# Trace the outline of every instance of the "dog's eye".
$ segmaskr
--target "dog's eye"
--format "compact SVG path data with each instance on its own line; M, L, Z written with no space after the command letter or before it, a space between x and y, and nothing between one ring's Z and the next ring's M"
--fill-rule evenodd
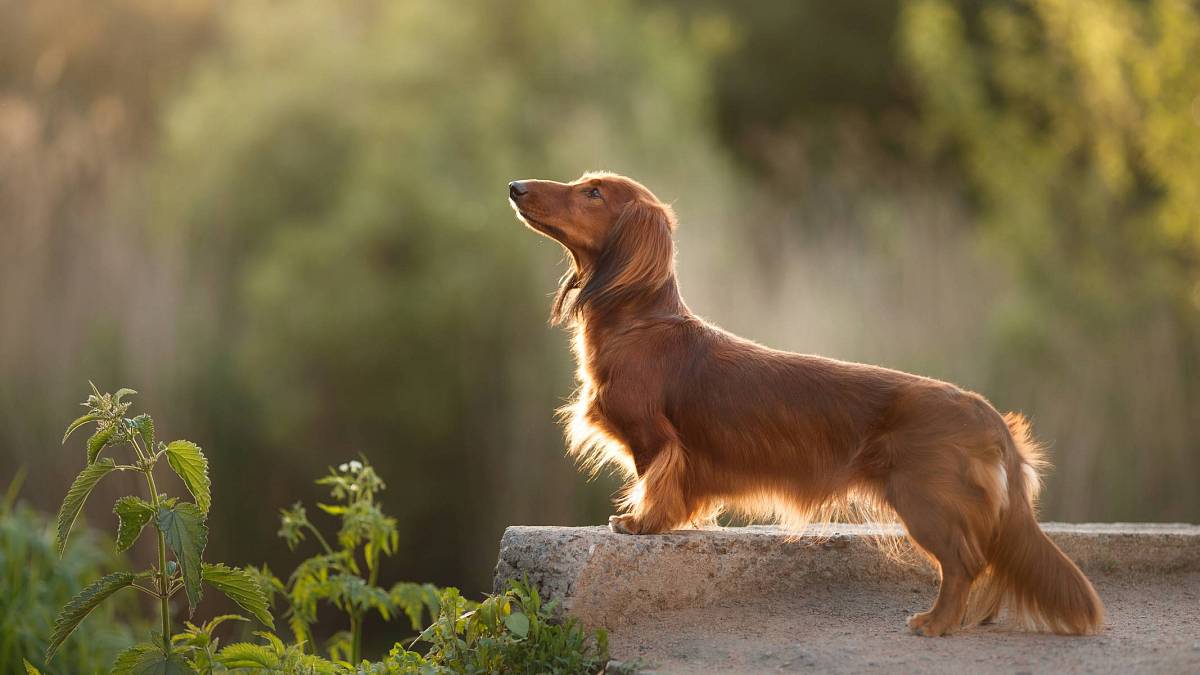
M601 194L599 189L595 187L591 187L586 193L589 198L596 199L601 199Z

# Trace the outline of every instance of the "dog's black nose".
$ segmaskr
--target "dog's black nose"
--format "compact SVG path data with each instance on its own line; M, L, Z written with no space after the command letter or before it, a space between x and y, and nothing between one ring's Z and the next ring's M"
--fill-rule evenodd
M509 190L510 198L515 200L525 195L528 191L523 182L519 181L509 182Z

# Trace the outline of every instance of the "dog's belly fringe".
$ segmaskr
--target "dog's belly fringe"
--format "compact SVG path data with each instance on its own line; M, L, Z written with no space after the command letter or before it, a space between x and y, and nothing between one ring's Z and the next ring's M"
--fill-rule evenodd
M884 501L878 491L862 487L845 490L840 494L817 495L804 499L800 490L778 487L753 486L731 493L714 494L696 501L697 507L688 524L695 527L715 526L724 515L733 523L766 523L779 525L797 537L825 538L836 534L836 524L891 525L899 522L895 513ZM573 401L558 411L565 422L569 454L590 478L606 468L626 481L616 501L623 511L638 512L646 493L646 487L638 477L632 455L626 445L592 421L590 387L581 387ZM902 534L882 535L874 537L875 543L892 559L908 564L919 560L910 542Z

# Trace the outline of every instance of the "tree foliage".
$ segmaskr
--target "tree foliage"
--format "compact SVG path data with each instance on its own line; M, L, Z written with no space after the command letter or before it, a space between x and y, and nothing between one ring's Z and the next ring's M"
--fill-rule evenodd
M975 11L944 0L917 0L906 5L901 22L903 55L921 96L923 142L958 167L976 201L988 245L1022 282L1022 293L996 313L995 389L1023 407L1055 406L1064 412L1046 433L1070 453L1070 472L1052 485L1050 506L1069 505L1066 517L1104 517L1105 511L1139 506L1158 514L1196 512L1187 479L1200 469L1197 459L1174 451L1195 441L1195 411L1200 409L1200 182L1200 127L1195 96L1200 87L1200 15L1194 3L1178 0L1133 3L1111 0L1086 4L1055 0L989 4ZM1128 449L1153 450L1154 462L1133 462Z

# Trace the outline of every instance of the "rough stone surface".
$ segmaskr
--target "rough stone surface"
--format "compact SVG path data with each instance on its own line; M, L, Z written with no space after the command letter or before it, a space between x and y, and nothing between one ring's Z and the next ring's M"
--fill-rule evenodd
M503 536L496 574L497 588L512 578L526 578L590 626L608 628L614 659L638 660L656 672L953 672L1181 672L1200 673L1200 527L1191 525L1109 524L1068 525L1049 523L1043 529L1092 578L1108 609L1107 627L1101 635L1078 638L1008 631L1002 623L942 639L914 638L904 627L905 616L928 608L936 592L936 576L928 564L894 551L896 529L844 525L830 526L818 534L798 536L772 527L729 528L642 536L614 535L605 528L510 527Z

